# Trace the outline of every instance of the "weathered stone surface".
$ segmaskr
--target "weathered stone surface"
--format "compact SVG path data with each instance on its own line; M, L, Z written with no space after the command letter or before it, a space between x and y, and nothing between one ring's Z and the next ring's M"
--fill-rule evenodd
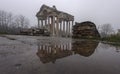
M42 20L46 20L47 18L48 17L55 16L59 18L59 21L65 20L68 21L74 20L74 16L65 12L57 10L56 6L50 7L46 5L42 5L42 6L39 11L36 15L38 19Z
M74 26L73 27L73 38L96 38L100 37L100 35L97 29L95 24L91 22L87 21L86 22L78 23L76 22Z

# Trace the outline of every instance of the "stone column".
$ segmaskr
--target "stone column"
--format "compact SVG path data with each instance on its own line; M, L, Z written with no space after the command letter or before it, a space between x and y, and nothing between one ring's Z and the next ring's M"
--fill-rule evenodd
M53 36L53 17L50 17L50 22L49 23L50 23L51 36ZM51 23L50 22L51 22Z
M52 25L51 23L52 27L52 34L54 37L55 33L55 16L53 16L52 21Z
M62 29L62 20L60 23L60 35L61 37Z
M50 24L50 17L47 18L48 21L47 21L50 33L51 33L51 31L50 27L51 29Z
M58 37L59 35L59 20L57 16L56 23L56 31Z
M45 25L45 20L43 20L43 25L45 28L46 23Z
M41 20L39 20L39 23L41 29Z
M65 21L63 21L63 32L65 36Z
M53 34L53 30L52 21L53 23L52 17L49 17L49 19L50 29L51 37Z
M66 23L66 37L68 37L68 20Z
M43 30L43 20L41 20L41 27Z
M47 17L45 20L45 26L47 26Z
M73 20L72 22L72 28L73 26Z
M38 28L40 28L40 22L38 18Z
M70 24L70 20L68 26L69 24L68 33L69 37L71 35L70 32L71 25Z
M73 32L72 28L73 30L73 20L72 22L72 26L71 31L71 35L73 35L72 32Z

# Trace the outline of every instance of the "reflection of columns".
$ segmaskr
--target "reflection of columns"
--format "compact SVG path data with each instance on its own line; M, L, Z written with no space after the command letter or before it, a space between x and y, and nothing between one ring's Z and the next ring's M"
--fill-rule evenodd
M65 44L65 48L66 46L65 50L67 50L67 44Z
M41 50L43 50L43 45L41 45Z
M67 50L69 50L69 43L67 43L66 46L67 46Z
M65 47L63 44L63 49L64 51Z
M40 47L39 41L38 43L38 52L41 50Z

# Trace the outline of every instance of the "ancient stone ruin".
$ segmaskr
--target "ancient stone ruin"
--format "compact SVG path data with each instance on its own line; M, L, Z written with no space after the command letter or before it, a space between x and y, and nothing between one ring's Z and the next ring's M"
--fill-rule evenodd
M100 35L97 29L95 24L91 22L87 21L86 22L78 23L76 22L74 26L73 27L73 36L71 37L76 38L96 38L100 37Z
M72 31L71 30L71 29L73 25L74 20L74 16L70 14L57 10L57 8L55 6L51 7L44 5L43 4L39 11L36 15L36 16L38 20L38 28L42 29L46 29L49 33L50 31L50 36L66 36L66 37L70 36Z

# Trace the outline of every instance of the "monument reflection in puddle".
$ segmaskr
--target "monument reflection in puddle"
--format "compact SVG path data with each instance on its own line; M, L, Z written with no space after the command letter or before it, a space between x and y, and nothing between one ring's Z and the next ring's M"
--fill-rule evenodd
M98 42L92 41L72 41L74 42L70 42L62 45L63 44L56 45L50 44L42 45L38 44L38 52L36 53L39 58L40 58L41 62L45 64L45 63L49 63L50 62L55 63L56 60L62 58L72 55L79 54L82 56L88 57L89 56L93 54L95 50L98 45Z

